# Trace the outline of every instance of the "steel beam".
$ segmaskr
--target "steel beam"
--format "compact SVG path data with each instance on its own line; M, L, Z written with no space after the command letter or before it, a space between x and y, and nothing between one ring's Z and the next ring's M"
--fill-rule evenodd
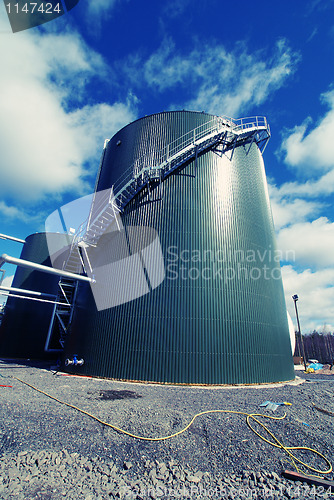
M0 239L6 239L18 242L23 244L27 241L14 237L3 234L0 234Z
M81 281L85 281L94 284L95 280L86 276L84 276L53 268L32 262L17 258L6 255L8 254L3 254L0 258L0 268L5 262L8 263L13 264L18 266L36 270L59 276L70 278Z
M44 299L26 295L12 294L14 293L9 294L9 292L4 292L0 290L0 295L7 297L12 298L12 297L26 300L30 300L44 303L57 304L61 305L68 306L67 304L63 304L58 302L56 302L53 300Z
M40 292L29 290L12 287L0 286L0 290L4 290L5 291L23 293L21 294L36 296L40 297L44 297L52 299L56 299L56 295L47 294L47 293Z

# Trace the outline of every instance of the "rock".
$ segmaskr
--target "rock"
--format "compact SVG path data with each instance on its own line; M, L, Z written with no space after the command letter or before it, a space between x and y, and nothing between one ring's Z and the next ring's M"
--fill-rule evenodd
M198 483L201 481L201 477L200 477L193 475L189 475L188 474L187 479L189 482Z
M161 463L159 469L159 473L163 475L164 475L167 470L168 470L165 463Z
M154 467L149 473L149 478L153 478L153 477L155 478L157 474L156 470Z
M7 475L10 480L11 480L20 476L20 475L19 471L17 467L13 467L7 470Z
M280 481L280 476L274 472L272 472L271 475L274 480L279 481Z

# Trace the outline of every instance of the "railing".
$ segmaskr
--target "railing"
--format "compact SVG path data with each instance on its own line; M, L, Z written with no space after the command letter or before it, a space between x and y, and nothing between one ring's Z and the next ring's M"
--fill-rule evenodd
M86 233L89 217L88 216L83 223L81 223L73 237L71 245L67 259L63 264L63 270L66 270L66 265L67 267L68 262L73 254L74 251L77 251L78 245L78 244L83 238L85 233Z
M218 116L186 133L163 148L155 154L154 161L155 165L152 164L152 168L167 162L172 157L176 155L183 149L215 131L219 132L223 130L234 132L246 131L252 128L257 129L257 128L270 130L266 118L261 116L249 117L239 119L235 119L226 116L218 117ZM114 186L114 192L116 198L119 191L133 179L138 178L144 169L147 169L148 163L148 157L145 155L136 160L120 177L116 182Z
M112 188L101 191L95 192L91 208L90 214L87 221L87 229L93 225L98 219L103 212L106 206L110 203L113 198L113 188Z
M117 210L117 201L119 205L128 200L129 196L128 189L132 188L135 194L137 190L135 186L137 181L139 189L147 180L147 172L156 170L161 166L162 168L167 167L178 157L179 153L196 145L205 142L205 138L211 139L225 132L229 133L231 137L240 135L244 132L249 132L252 130L266 130L270 136L269 126L265 116L248 117L236 119L226 116L219 117L215 116L209 121L202 124L173 141L159 151L154 153L154 158L146 155L144 155L135 161L118 179L112 189L102 193L98 196L99 192L95 193L89 217L81 224L76 233L72 243L70 254L79 241L83 239L86 232L111 203ZM119 210L123 206L118 206Z
M234 131L245 130L252 128L262 128L268 130L268 132L270 132L269 125L265 116L256 116L254 117L249 117L238 119L239 120L234 120L235 128L234 126Z
M157 165L161 164L193 142L212 132L216 129L222 128L224 120L230 124L232 123L232 119L228 118L214 117L213 119L186 133L163 148L155 154L154 163ZM114 186L114 192L117 194L131 179L139 177L143 169L147 166L148 160L147 155L144 155L139 158L124 172L116 182Z

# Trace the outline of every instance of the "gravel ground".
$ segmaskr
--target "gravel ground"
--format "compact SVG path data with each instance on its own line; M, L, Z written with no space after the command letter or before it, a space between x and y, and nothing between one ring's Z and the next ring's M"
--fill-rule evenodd
M146 499L155 498L210 499L329 498L334 498L334 491L284 479L281 474L283 469L294 470L287 453L261 440L247 425L245 416L228 413L215 413L198 417L187 431L171 439L157 442L139 440L120 433L73 409L61 404L34 390L13 377L17 377L61 400L70 403L103 420L135 434L150 437L165 436L183 429L195 414L207 410L223 409L279 417L287 413L284 420L261 419L285 446L303 446L317 449L331 461L333 457L334 431L334 406L333 402L334 372L325 369L315 374L305 374L301 371L296 372L297 378L294 383L241 387L196 387L130 383L54 374L46 364L18 361L1 360L0 365L0 392L1 410L0 433L0 498L4 500L51 499ZM310 452L295 451L296 456L319 469L326 470L326 462ZM274 412L259 405L266 400L277 402L288 401L292 406L281 406ZM263 436L266 432L254 422L254 426ZM334 480L331 472L325 478Z

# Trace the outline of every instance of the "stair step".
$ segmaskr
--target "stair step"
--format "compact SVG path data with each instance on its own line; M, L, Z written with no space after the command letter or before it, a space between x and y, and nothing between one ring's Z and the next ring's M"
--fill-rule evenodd
M76 268L80 267L81 261L79 260L76 262L71 262L67 263L67 265L65 267L66 269L71 268Z
M66 267L70 266L74 267L78 266L81 262L81 259L79 258L76 259L72 259L68 261L67 260Z
M101 217L101 218L94 222L90 227L90 228L100 226L98 225L103 225L107 223L110 219L110 217Z

